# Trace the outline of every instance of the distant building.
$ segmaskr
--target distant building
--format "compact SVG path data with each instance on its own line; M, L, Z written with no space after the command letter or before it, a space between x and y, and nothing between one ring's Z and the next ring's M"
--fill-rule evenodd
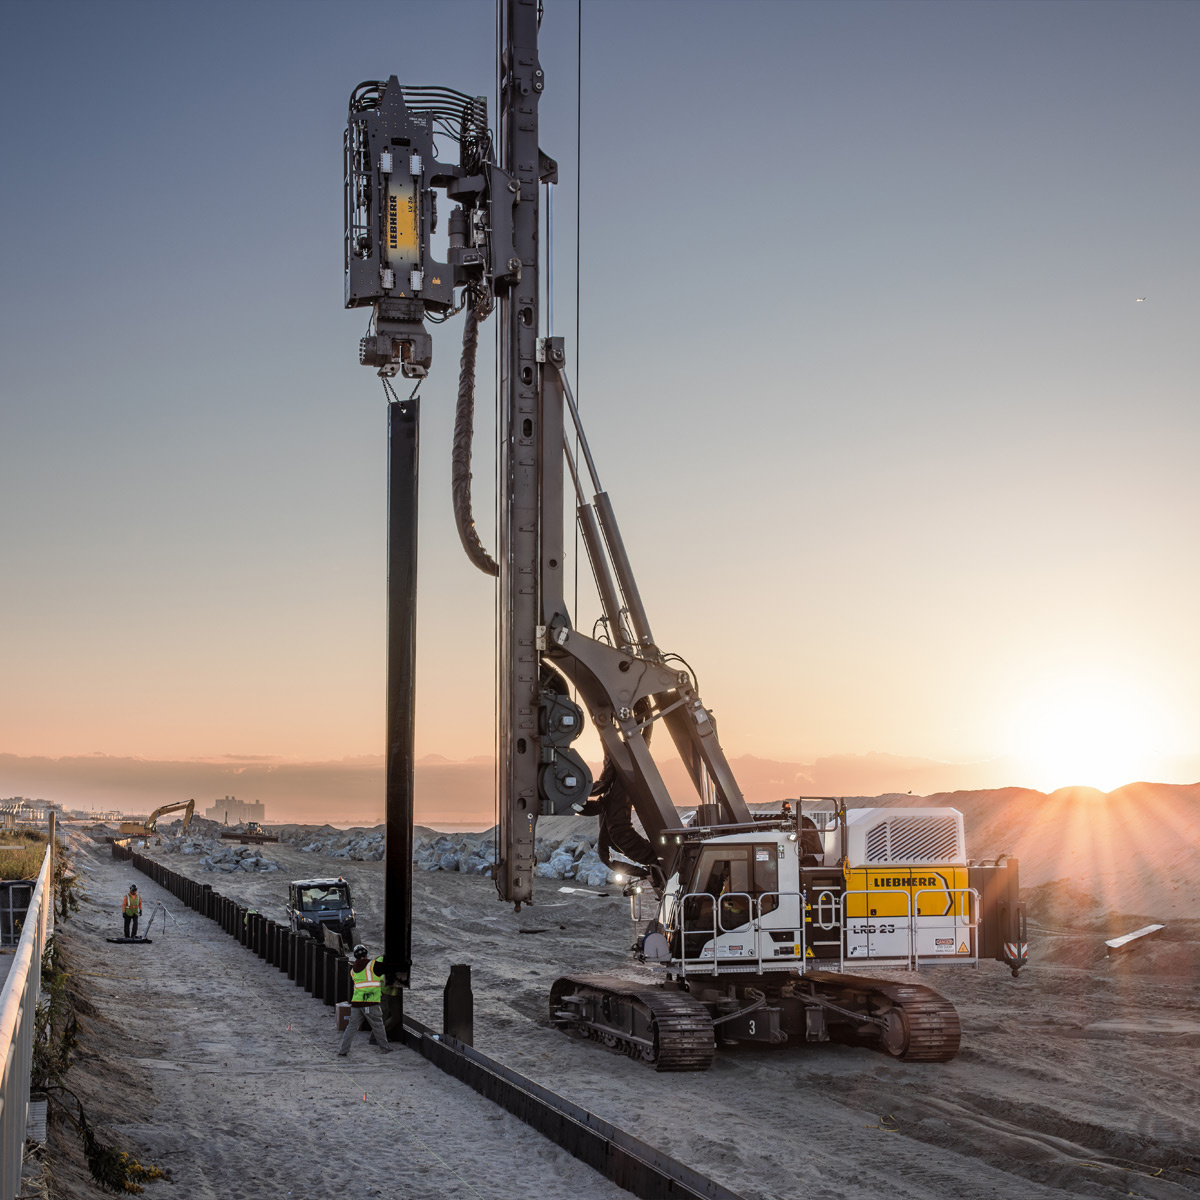
M242 802L231 795L215 801L204 813L205 818L224 824L236 824L248 821L256 821L260 823L265 822L265 805L261 802Z
M62 813L62 805L41 799L34 799L17 796L0 800L0 812L12 814L17 822L45 822L51 811Z

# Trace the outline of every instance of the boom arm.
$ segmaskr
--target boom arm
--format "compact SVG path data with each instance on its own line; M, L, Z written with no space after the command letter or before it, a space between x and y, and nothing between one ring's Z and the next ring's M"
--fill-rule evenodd
M157 818L163 814L185 809L186 811L183 821L183 830L186 831L190 824L194 813L195 805L195 800L191 799L186 802L180 802L162 806L152 812L145 823L146 832L153 832L156 828Z
M603 490L566 374L562 339L545 339L542 401L544 438L557 436L558 446L545 446L545 456L567 461L574 486L578 520L613 645L573 630L561 590L561 572L542 574L543 660L565 669L576 685L600 734L611 775L619 782L619 794L634 808L647 834L651 855L641 860L669 876L674 864L675 844L662 842L662 831L679 826L679 816L650 750L649 735L654 722L663 721L691 778L700 803L712 806L705 817L711 824L739 824L751 819L718 738L712 716L702 702L689 671L676 668L656 645L608 494ZM561 512L562 492L543 486L543 530L554 528L553 514ZM563 420L564 411L569 412L590 489L572 455ZM551 482L562 479L561 469L548 473Z

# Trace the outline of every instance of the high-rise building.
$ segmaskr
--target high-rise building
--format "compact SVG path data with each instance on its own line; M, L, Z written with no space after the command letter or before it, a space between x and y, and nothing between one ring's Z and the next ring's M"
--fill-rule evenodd
M206 818L224 824L236 824L251 820L261 823L265 821L265 805L261 802L243 802L232 796L227 796L222 799L218 799L203 813Z

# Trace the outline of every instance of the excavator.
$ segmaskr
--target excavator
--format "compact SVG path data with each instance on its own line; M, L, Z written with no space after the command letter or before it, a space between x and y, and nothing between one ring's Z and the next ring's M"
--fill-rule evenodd
M539 0L498 0L498 121L490 127L487 98L440 87L401 85L396 77L362 83L351 94L345 138L345 307L371 310L358 361L378 371L390 400L391 540L408 558L388 560L412 592L389 591L389 620L404 614L406 632L389 640L389 676L411 673L415 602L417 393L432 364L431 324L464 314L453 454L453 503L459 537L471 562L497 581L499 663L497 892L517 908L534 901L536 823L541 815L579 813L598 817L600 857L627 875L637 961L627 974L578 974L556 980L547 999L550 1024L665 1071L704 1070L720 1045L838 1041L871 1047L909 1062L946 1062L960 1049L960 1024L953 1004L915 977L928 966L975 966L991 958L1018 972L1028 954L1016 859L969 860L962 815L951 807L848 807L837 797L797 797L779 812L754 813L743 796L688 661L659 645L572 392L565 340L552 334L552 257L542 242L559 167L538 145L538 107L548 81L538 56ZM491 318L498 325L498 553L486 551L472 516L471 475L476 355L480 326ZM565 595L564 509L569 497L602 614L590 632L576 628ZM691 490L666 465L659 472L657 513L674 541L703 538ZM673 795L655 758L661 735L667 737L691 780L687 795ZM587 720L597 733L605 755L598 779L573 745ZM389 703L389 774L412 709ZM681 576L675 603L704 604L699 582ZM445 262L433 257L439 212L447 209ZM403 401L390 382L398 374L415 384ZM438 159L442 147L457 147L456 162Z
M195 799L189 801L168 804L155 809L144 822L123 821L120 825L120 837L148 837L156 833L157 819L164 814L185 809L183 820L183 832L187 831L193 818L195 807Z

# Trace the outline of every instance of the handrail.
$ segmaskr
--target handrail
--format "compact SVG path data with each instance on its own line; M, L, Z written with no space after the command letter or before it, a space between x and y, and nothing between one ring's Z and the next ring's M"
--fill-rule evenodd
M957 905L951 900L950 911L940 915L953 917L956 930L960 928L969 930L974 934L980 924L981 903L979 891L972 886L951 889L921 888L913 892L918 918L920 917L920 896L926 892L937 894L947 893L952 897L957 894L968 893L974 902L967 904L965 914L956 910L962 905ZM976 936L972 936L968 943L971 949L970 955L966 956L956 953L952 958L957 962L978 962L978 942ZM920 957L914 954L914 963L919 967Z
M13 1200L19 1193L27 1119L36 1007L40 992L42 958L52 917L52 902L50 875L53 855L54 829L52 824L42 867L30 903L12 966L0 994L0 1175L0 1200Z
M958 894L968 894L974 898L974 905L968 904L966 917L962 919L961 927L973 930L978 927L980 907L978 891L971 887L954 888L919 888L914 893L905 888L873 888L848 890L842 893L840 905L842 936L839 970L845 970L845 952L849 921L857 920L880 920L884 918L861 917L848 917L846 913L846 897L853 896L901 895L905 897L907 910L905 915L893 919L907 922L908 950L907 959L909 969L918 970L920 963L917 942L918 925L921 917L919 897L926 893L951 896L950 911L942 914L924 914L928 916L952 917L958 929L961 914L957 912L953 897ZM945 961L977 962L977 951L969 957L960 955L946 956ZM970 919L973 911L976 919Z
M817 886L813 923L822 930L841 929L843 924L843 918L839 907L839 903L842 891L826 886Z
M881 919L868 916L861 918L850 918L846 912L846 899L850 896L858 896L900 895L905 898L907 909L905 916L896 920L904 920L908 923L909 945L908 961L911 969L914 959L915 941L912 894L907 888L866 888L849 890L842 892L839 907L840 911L841 937L839 971L845 971L846 949L849 921L861 919L868 921Z
M722 934L734 933L748 925L748 935L754 938L754 959L761 974L764 965L760 935L771 930L763 927L762 899L771 896L778 898L779 903L770 913L781 911L783 898L794 898L800 903L792 930L798 933L802 946L806 945L803 915L806 892L800 891L769 891L757 894L745 892L728 892L717 895L708 892L675 894L663 931L669 941L677 933L679 937L679 961L682 974L687 976L690 963L693 969L703 966L707 974L717 974L717 938ZM733 897L746 898L749 917L733 930L725 928L720 902ZM711 927L687 928L687 906L689 901L706 900L712 901ZM686 937L707 937L714 943L712 957L688 956ZM788 965L770 958L769 965L779 967ZM747 962L751 956L743 956L740 961Z

